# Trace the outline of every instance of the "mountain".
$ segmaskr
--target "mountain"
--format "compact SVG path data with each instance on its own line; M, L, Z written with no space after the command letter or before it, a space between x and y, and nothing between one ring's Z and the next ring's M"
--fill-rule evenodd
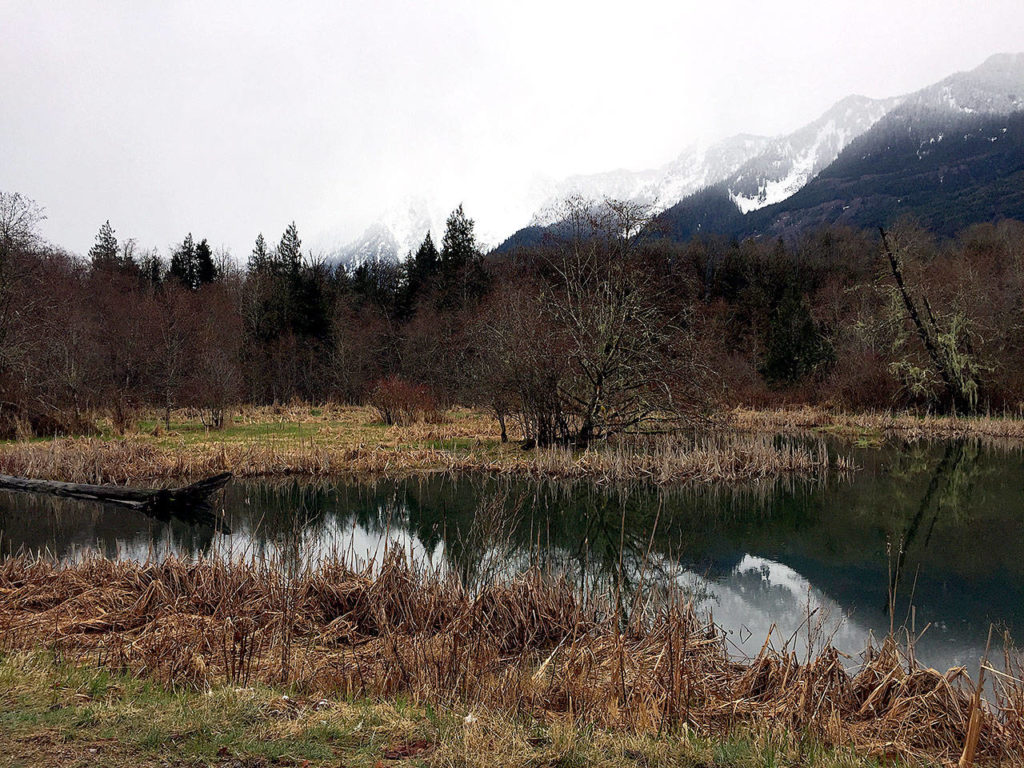
M899 98L873 99L861 96L850 96L837 103L814 121L791 133L773 138L742 134L706 147L692 146L672 162L659 168L638 172L620 171L572 177L552 187L545 205L534 215L530 225L507 238L496 250L502 252L540 242L544 228L557 220L558 202L575 195L596 200L607 198L631 200L651 205L655 212L665 211L685 200L686 209L699 208L724 191L732 203L715 202L716 209L709 219L689 221L687 225L694 233L705 231L737 208L743 212L754 211L785 199L798 190L832 162L853 139L862 134L901 102Z
M661 215L659 225L674 238L685 239L697 234L719 234L733 236L788 236L809 228L832 224L872 227L890 223L901 215L911 215L936 232L951 234L968 224L1004 217L1024 218L1024 184L1020 175L1024 162L1022 140L1024 100L1024 54L998 54L970 72L960 72L898 100L899 104L854 140L829 165L789 195L766 206L750 209L738 197L736 179L726 180L684 200Z
M947 144L915 169L905 165L907 144L890 133L905 130L918 141L937 141L960 129L959 118L1003 116L1024 108L1024 54L997 54L969 72L959 72L909 95L883 99L851 96L841 100L814 121L789 134L772 138L743 133L713 144L691 146L670 163L639 172L623 170L570 177L532 192L503 220L514 221L522 211L534 210L529 225L513 233L495 250L502 252L540 242L547 228L558 220L558 203L570 197L627 199L650 204L675 236L717 232L731 234L794 231L799 227L834 220L854 221L854 213L837 214L822 198L833 195L832 202L853 207L863 221L881 211L907 208L906 196L896 195L897 203L882 203L898 183L912 184L922 196L937 178L962 182L968 177L925 167L955 150L967 152L976 183L987 184L985 167L995 168L1008 159L987 163L974 140L966 139L962 145ZM418 199L391 210L357 239L335 253L335 258L349 263L377 259L397 259L417 247L428 229L438 238L447 214ZM845 150L870 133L873 137L859 149L867 158L858 168L870 177L875 163L886 166L885 193L855 185L853 177L832 175L809 194L783 206L825 173L843 154L847 159L834 172L848 175L853 164ZM992 127L983 121L963 126L967 135L976 130L987 135ZM934 201L920 209L943 208L941 189L932 189ZM818 213L798 212L813 196ZM884 136L893 142L888 155ZM481 239L499 240L493 232ZM856 202L845 200L856 191ZM890 116L893 120L873 133Z
M900 102L899 98L876 100L861 96L850 96L837 103L816 120L791 134L771 140L761 153L744 163L736 172L721 180L738 207L745 213L784 200L801 188L838 157L839 153L854 139L869 129Z
M744 215L722 185L686 199L662 214L658 223L672 238L687 239L696 234L717 234L738 237L760 236L787 237L825 225L848 225L867 229L889 224L903 216L911 216L936 233L952 235L969 224L1008 218L1024 219L1024 110L1005 115L929 108L913 101L893 111L841 153L838 159L794 195L779 203Z
M331 261L352 265L370 262L401 260L410 251L415 251L422 242L428 231L437 234L439 228L443 228L448 212L443 212L423 198L410 197L388 210L364 231L361 236L330 254Z
M760 234L783 235L827 224L847 224L859 227L886 225L908 214L933 231L950 236L969 224L1008 218L1024 219L1024 111L1004 116L929 110L912 105L890 114L885 121L860 139L820 176L775 209L765 209L745 227Z
M650 204L657 211L665 210L686 197L708 187L724 185L741 210L748 212L782 200L794 193L833 161L848 143L866 131L900 102L900 98L872 99L861 96L850 96L837 103L814 121L792 133L772 138L742 134L706 147L696 146L687 149L674 161L659 168L637 172L621 171L571 177L554 187L541 211L534 215L531 226L552 224L558 202L576 194L586 199L624 199Z
M552 223L556 218L559 204L567 198L577 196L587 199L600 199L607 198L643 202L661 211L686 196L722 179L740 168L749 160L761 154L769 144L770 138L748 134L740 134L711 145L694 145L686 149L673 161L657 168L636 172L623 170L587 175L575 175L550 186L545 199L531 220L531 226L542 226Z
M440 247L448 217L459 203L455 201L447 207L421 197L409 196L401 203L390 208L356 239L330 252L328 258L330 262L356 266L363 263L386 261L395 262L403 260L410 252L415 253L429 231L436 245ZM493 233L477 226L475 230L478 246L486 252L497 239Z
M902 102L908 107L930 110L966 113L1007 114L1024 108L1024 53L1010 54L995 54L974 70L954 74L905 98Z

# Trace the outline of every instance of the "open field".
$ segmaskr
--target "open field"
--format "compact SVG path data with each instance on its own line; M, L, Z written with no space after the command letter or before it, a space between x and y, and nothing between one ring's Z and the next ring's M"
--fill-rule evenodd
M168 431L157 421L142 422L137 430L124 436L79 437L0 443L0 474L96 483L118 483L169 478L191 478L229 471L239 476L273 476L396 475L439 472L470 472L608 481L643 479L659 483L724 481L739 482L789 475L810 477L849 468L844 458L828 451L823 444L779 447L769 436L716 431L697 437L682 435L650 437L640 442L622 441L585 450L557 447L524 451L517 442L501 443L496 420L478 412L457 408L441 423L417 423L407 426L385 426L369 407L301 407L287 408L244 408L224 430L209 431L186 413L179 413Z
M72 566L14 557L0 563L0 642L5 738L12 750L65 749L73 760L129 728L128 749L155 763L160 750L188 750L197 762L247 752L271 761L275 749L295 760L334 760L347 749L346 764L374 764L391 745L430 743L434 750L416 758L432 765L855 765L896 757L911 764L956 764L969 739L976 739L977 765L1012 765L1024 761L1024 683L999 676L995 705L981 703L965 670L925 670L889 640L855 664L822 642L806 659L768 643L755 660L729 658L721 631L678 598L633 605L627 621L611 595L579 595L563 581L536 571L471 593L449 578L416 570L402 558L391 555L370 571L354 572L337 562L287 578L280 567L211 560L146 564L91 559ZM69 666L44 663L41 651ZM841 753L851 746L862 760Z

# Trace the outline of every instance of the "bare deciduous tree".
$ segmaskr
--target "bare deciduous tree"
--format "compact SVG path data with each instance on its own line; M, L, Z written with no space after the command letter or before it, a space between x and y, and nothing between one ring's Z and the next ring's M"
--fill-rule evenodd
M679 316L665 311L655 282L637 261L639 244L650 222L650 211L640 204L618 201L590 202L574 198L567 202L559 218L566 236L553 244L542 268L546 275L530 307L518 307L493 326L490 354L500 356L493 366L495 391L508 400L508 392L516 392L516 405L527 436L538 444L571 443L583 445L612 434L648 430L668 422L677 423L700 400L700 392L690 384L699 380L700 367L687 350L689 334Z

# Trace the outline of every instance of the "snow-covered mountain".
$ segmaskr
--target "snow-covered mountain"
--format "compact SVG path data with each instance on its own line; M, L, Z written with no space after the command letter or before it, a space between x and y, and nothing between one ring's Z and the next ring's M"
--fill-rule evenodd
M928 110L947 110L966 113L1005 114L1024 109L1024 53L993 55L977 68L969 71L956 73L907 97L904 102L909 109L916 107Z
M745 213L785 200L803 187L836 159L841 151L901 104L907 109L940 110L1005 114L1024 108L1024 54L995 54L974 70L954 74L907 96L875 99L854 95L839 101L816 120L789 134L771 138L741 135L706 148L689 148L673 162L659 168L637 172L619 171L570 178L557 187L545 207L534 218L532 224L550 224L552 203L573 193L595 199L606 197L638 200L663 210L704 187L723 185L739 208Z
M637 172L622 170L586 175L572 176L549 187L545 198L530 224L541 225L550 224L557 215L558 204L569 197L578 196L588 199L610 199L633 200L648 204L657 210L664 210L684 197L721 180L741 167L749 160L761 154L770 142L770 138L747 134L740 134L710 145L695 144L687 148L674 160L660 167Z
M849 142L866 131L900 102L897 98L876 100L853 95L836 104L816 120L792 133L772 138L742 134L711 145L690 147L672 162L658 168L635 172L622 170L605 173L570 177L556 187L531 223L535 225L551 224L558 202L571 195L579 195L588 199L627 199L650 204L657 212L704 188L725 183L737 204L744 211L754 210L784 199L798 190L836 158Z
M440 248L447 219L460 202L451 200L447 205L422 197L408 196L402 202L391 207L356 239L330 252L329 259L334 262L350 265L381 261L399 261L417 250L429 231L438 249ZM497 235L478 225L475 230L478 245L485 253L497 239ZM473 210L467 210L467 214L472 218Z
M907 96L878 99L852 95L840 101L815 120L790 134L774 137L740 134L715 143L689 146L674 160L662 166L640 171L619 170L545 181L523 195L522 204L491 218L506 226L521 216L519 226L548 226L558 218L558 204L573 195L590 199L613 198L643 202L660 212L705 188L724 189L744 214L787 200L836 160L842 150L898 107L902 111L1005 114L1024 109L1024 54L995 54L974 70L959 72ZM410 198L388 210L358 238L333 253L333 258L346 263L399 259L417 248L428 230L439 243L447 216L458 200L446 207L422 198ZM510 231L477 232L482 243L501 241Z
M332 260L347 264L357 265L365 262L394 261L404 258L408 252L416 250L428 232L437 239L449 212L425 198L407 197L401 202L391 207L358 237L331 254Z
M898 98L876 100L861 96L850 96L837 103L816 120L791 134L774 138L768 142L763 151L743 164L737 171L715 181L724 181L732 198L744 213L784 200L799 190L836 159L841 151L855 138L863 134L900 102Z

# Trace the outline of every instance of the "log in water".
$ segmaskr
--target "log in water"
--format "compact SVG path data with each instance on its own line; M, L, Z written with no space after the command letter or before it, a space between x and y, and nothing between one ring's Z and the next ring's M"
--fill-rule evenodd
M43 480L0 475L0 490L30 493L44 493L69 498L113 504L134 509L161 520L166 520L175 517L192 523L214 525L229 533L225 526L213 512L210 500L213 494L223 488L232 477L232 473L223 473L183 487L159 489L141 489L111 485L95 485Z

